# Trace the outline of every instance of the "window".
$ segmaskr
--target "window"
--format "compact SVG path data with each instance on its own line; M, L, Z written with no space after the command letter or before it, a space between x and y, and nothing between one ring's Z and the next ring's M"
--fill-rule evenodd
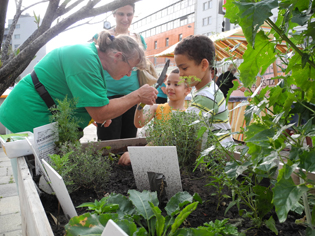
M14 39L20 39L20 34L15 34L14 37Z
M166 24L163 24L161 28L162 28L161 31L161 32L165 32L166 30Z
M172 21L168 23L168 30L174 29L173 28L173 21Z
M20 44L15 44L14 47L14 49L17 49L18 48Z
M175 12L180 10L180 3L176 3L178 4L175 4L174 9Z
M182 39L182 34L179 34L178 41L181 41Z
M212 8L212 1L206 1L208 2L204 2L203 5L203 10L206 10Z
M155 35L155 28L152 28L151 31L151 36Z
M170 14L174 12L174 6L173 5L169 7L168 8L168 14Z
M210 25L211 23L211 17L205 17L207 18L203 18L203 26Z
M162 17L165 17L167 14L167 9L163 9L162 12Z
M165 46L169 46L169 38L166 38L165 42Z
M203 26L206 26L208 21L207 18L203 18Z
M154 41L154 49L157 49L157 41Z
M16 27L14 28L19 29L20 28L20 24L16 24Z
M204 2L206 3L203 3L203 10L207 10L208 8L208 2Z
M157 63L157 59L158 58L154 57L154 65L158 64Z
M157 26L156 29L156 34L162 33L161 32L161 26Z

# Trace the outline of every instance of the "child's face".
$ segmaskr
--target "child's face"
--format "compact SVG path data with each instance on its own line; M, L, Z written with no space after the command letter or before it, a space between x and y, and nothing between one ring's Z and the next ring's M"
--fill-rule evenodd
M200 80L196 80L192 79L190 83L188 84L192 87L197 85L202 79L205 75L205 70L202 62L200 65L196 65L195 61L194 60L190 60L186 55L182 54L178 54L174 56L177 67L178 67L180 72L180 76L193 76L198 77L196 78ZM205 68L208 69L208 68L209 67Z
M185 85L184 81L181 80L179 74L173 73L171 73L168 77L166 83L166 87L167 95L170 100L183 100L183 101L190 91L190 88L186 85Z

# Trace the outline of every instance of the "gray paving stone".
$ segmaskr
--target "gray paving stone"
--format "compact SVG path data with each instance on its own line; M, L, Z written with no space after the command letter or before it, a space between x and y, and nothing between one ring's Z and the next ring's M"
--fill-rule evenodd
M12 184L8 184L0 185L0 197L6 197L17 196L17 188L16 183L10 183Z
M0 215L15 214L19 212L20 212L20 207L19 198L18 196L15 196L11 197L5 197L0 199Z
M9 160L7 161L0 161L0 167L11 167L11 161Z
M21 230L21 217L19 211L18 213L5 215L0 215L0 223L1 227L0 229L0 233L4 233L4 235L7 235L6 232L14 233L11 231Z
M12 183L14 182L14 180L13 176L0 176L0 185Z
M5 155L6 156L1 155L0 157L0 161L9 161L10 159Z
M7 176L8 172L7 169L9 168L5 167L0 167L0 176Z
M16 231L7 232L3 235L5 236L22 236L23 234L22 235L22 230L14 230Z

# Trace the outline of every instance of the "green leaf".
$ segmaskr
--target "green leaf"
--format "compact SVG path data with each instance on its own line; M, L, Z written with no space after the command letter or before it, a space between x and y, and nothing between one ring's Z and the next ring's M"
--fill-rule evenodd
M315 171L315 161L314 163L315 157L315 151L313 150L311 151L304 151L302 155L300 157L300 163L299 167L306 170L307 171L311 172Z
M262 218L273 209L272 199L273 195L271 190L267 187L261 186L259 185L255 185L253 188L254 191L256 195L255 194L255 198L257 201L257 209L260 213L259 215L261 219Z
M277 235L278 235L278 231L276 227L275 222L272 216L267 220L265 221L266 227L270 229L272 231Z
M206 156L216 148L214 144L213 146L210 147L201 152L200 156L201 155L202 156Z
M203 202L203 200L202 199L198 193L194 193L193 198L194 200L199 202L201 205Z
M236 178L246 170L247 170L249 165L251 165L251 163L250 162L246 162L242 164L240 164L236 162L228 162L227 164L226 162L225 172L229 178Z
M142 228L138 228L136 232L134 232L132 236L148 236L148 234L145 228L141 227Z
M203 134L204 134L207 129L207 127L203 126L202 126L198 132L198 134L197 139L201 138Z
M193 195L192 197L188 192L184 191L185 192L180 192L174 195L168 202L165 208L166 213L171 216L177 215L181 208L182 207L190 203L192 203L193 199Z
M65 227L66 235L69 236L88 235L90 234L101 235L109 219L111 219L115 221L118 217L118 216L119 215L110 213L108 214L98 215L94 214L86 213L85 214L71 218L69 222Z
M248 126L248 130L246 133L246 137L245 141L250 142L254 142L269 141L269 138L272 138L275 134L275 130L273 129L269 129L265 126L261 124L250 124L252 125Z
M270 42L269 38L265 35L263 31L257 32L256 40L255 49L248 47L243 56L244 62L239 66L240 74L240 79L243 83L245 87L251 87L256 81L256 77L259 73L264 74L266 70L270 65L272 63L276 60L275 43Z
M118 219L113 221L128 235L132 235L137 231L137 227L135 223L133 222L131 222L127 220L118 220Z
M266 20L273 15L271 11L273 9L277 7L278 7L278 1L276 0L262 0L258 2L236 2L234 3L237 7L239 11L238 15L239 17L238 21L240 26L242 27L244 34L249 44L254 48L255 46L255 40L256 34L260 26L263 25Z
M153 203L149 202L150 205L152 210L154 213L156 217L156 222L155 227L157 236L161 236L164 230L165 218L161 215L161 211L158 207L153 205Z
M286 220L288 212L292 209L299 200L303 194L304 193L308 192L308 188L304 185L300 185L296 186L293 181L292 178L287 179L283 178L281 178L279 182L278 181L273 189L274 196L273 199L273 204L274 202L276 212L280 223L282 223Z
M132 215L135 213L135 209L132 203L127 197L120 194L113 194L108 197L107 202L109 204L119 204L119 208L116 213L117 213L120 219L121 219L126 215Z
M302 26L305 25L312 15L313 14L307 14L304 12L300 12L296 7L295 10L292 11L292 16L291 21L294 23L296 23Z
M139 192L135 190L129 190L128 193L130 195L129 199L131 200L137 211L144 219L148 221L149 220L154 216L154 214L149 203L150 202L151 202L156 206L158 206L159 202L158 201L157 194L156 192L152 192L145 190L143 192Z
M176 218L175 221L171 227L171 231L170 234L173 234L177 229L183 222L196 208L198 204L198 202L193 202L184 208Z

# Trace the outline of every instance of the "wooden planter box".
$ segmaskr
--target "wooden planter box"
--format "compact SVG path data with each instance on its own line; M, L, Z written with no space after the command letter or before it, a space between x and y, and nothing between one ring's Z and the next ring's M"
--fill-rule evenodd
M22 227L22 232L24 236L52 236L54 235L40 199L33 180L24 157L18 157L17 160L18 182L21 217ZM96 149L100 149L107 146L111 146L112 150L103 149L106 156L106 152L126 151L128 146L142 146L146 144L146 138L134 138L132 139L123 139L119 140L107 141L91 143L84 143L83 146L90 145L95 145Z

